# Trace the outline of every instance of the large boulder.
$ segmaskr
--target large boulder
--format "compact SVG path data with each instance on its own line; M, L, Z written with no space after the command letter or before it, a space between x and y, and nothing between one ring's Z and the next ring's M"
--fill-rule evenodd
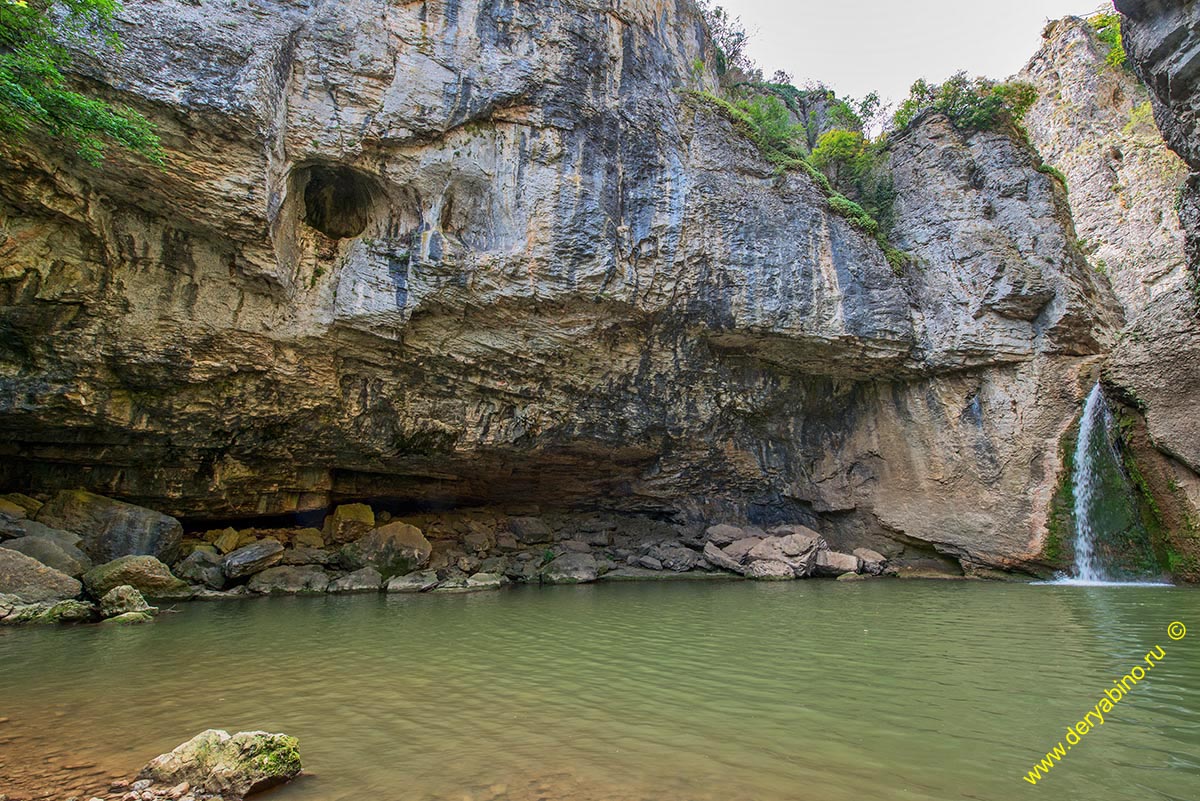
M246 586L252 592L263 594L316 594L325 592L330 582L330 577L324 570L314 565L305 566L280 566L272 567L254 575Z
M168 566L152 556L134 555L122 557L95 567L83 575L83 583L89 594L98 599L103 597L111 590L122 585L129 585L148 597L164 599L178 599L190 597L192 592L188 585L172 574Z
M135 588L129 585L122 585L112 589L100 599L99 606L102 617L110 618L133 613L144 613L150 615L156 614L158 609L149 605L141 593Z
M93 566L92 561L80 550L72 544L67 544L63 539L38 536L25 536L0 543L0 547L20 552L73 577L79 577ZM70 534L69 536L78 539L77 535Z
M550 584L570 584L587 583L595 581L599 575L597 562L591 554L568 552L557 557L541 569L541 578L543 583Z
M379 592L383 583L383 575L373 567L366 567L336 579L329 583L327 591L331 593L375 593Z
M81 586L79 581L64 573L16 550L0 548L0 594L11 596L23 603L51 603L72 598L80 594Z
M826 550L818 552L814 568L814 574L818 576L840 576L846 573L858 573L862 567L858 556Z
M223 567L223 561L222 557L212 552L204 550L196 550L176 565L174 572L180 578L193 584L197 584L216 590L221 590L226 586L227 580Z
M177 786L187 782L191 791L217 795L226 801L237 801L245 796L288 782L302 771L297 739L286 735L263 732L241 732L231 736L227 731L207 730L171 751L152 760L139 774L139 778L168 786Z
M275 565L282 560L284 548L281 543L273 539L265 539L237 549L225 556L222 567L227 578L232 580L255 574Z
M418 527L401 522L393 522L372 531L365 536L343 547L340 553L341 560L348 569L355 570L367 567L374 567L386 578L411 572L428 564L432 553L432 546Z
M322 533L324 541L329 544L338 545L354 541L375 528L375 517L372 508L365 504L345 504L339 506L325 519Z
M59 492L39 509L35 519L46 526L80 534L81 548L94 562L106 562L125 555L152 555L165 562L172 562L177 558L182 537L182 527L176 519L148 509L79 490Z
M810 575L813 571L818 555L825 546L824 540L814 534L791 533L781 536L769 536L756 545L746 554L745 561L749 563L764 561L784 563L791 567L795 576L801 578Z
M43 503L29 496L19 493L8 493L0 497L0 511L15 506L25 513L23 516L33 517L43 505Z

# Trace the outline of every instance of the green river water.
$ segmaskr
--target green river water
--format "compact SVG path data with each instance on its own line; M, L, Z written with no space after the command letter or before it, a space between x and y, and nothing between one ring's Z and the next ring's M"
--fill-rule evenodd
M895 580L866 582L664 583L517 589L473 595L280 598L184 605L149 626L0 629L0 790L12 799L86 797L205 728L282 730L299 738L307 776L264 797L272 801L533 801L539 799L694 801L947 801L1200 799L1200 591L1179 588L1073 587ZM1113 684L1157 645L1167 655L1035 788L1021 778ZM1175 643L1165 633L1172 620L1186 623L1194 633Z

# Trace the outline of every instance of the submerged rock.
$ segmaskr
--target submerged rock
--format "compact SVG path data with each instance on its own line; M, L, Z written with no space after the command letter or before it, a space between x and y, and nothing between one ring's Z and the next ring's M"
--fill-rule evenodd
M182 536L182 527L176 519L152 510L80 490L60 491L37 511L36 520L44 525L80 534L81 548L94 562L103 562L127 555L150 555L170 563L177 557Z
M89 594L96 598L102 598L111 590L122 585L129 585L148 597L167 599L184 599L192 596L192 591L188 585L173 575L167 566L153 556L125 556L94 568L83 575L83 583Z
M12 596L24 603L55 602L75 597L80 594L82 588L80 582L68 575L18 551L0 548L0 594Z
M225 801L239 801L246 796L287 782L299 775L302 769L297 740L287 735L262 732L242 732L232 735L225 731L211 729L201 733L168 753L155 758L138 774L139 778L170 787L186 782L191 790L219 795Z

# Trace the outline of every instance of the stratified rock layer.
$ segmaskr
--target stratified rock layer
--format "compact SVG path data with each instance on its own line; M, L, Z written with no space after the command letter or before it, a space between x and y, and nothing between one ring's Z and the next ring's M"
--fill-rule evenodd
M1002 134L964 135L932 116L892 146L899 195L896 237L916 264L897 276L872 237L832 211L819 187L803 172L780 172L693 90L713 86L691 67L711 54L694 6L661 0L504 3L462 0L381 6L357 1L311 7L279 2L231 7L131 0L122 53L87 67L94 84L154 118L170 154L165 172L117 155L96 171L51 146L6 152L0 172L0 480L17 488L89 487L177 515L207 518L281 513L369 497L443 506L526 504L642 512L703 527L711 519L818 522L838 549L931 547L971 565L1021 566L1040 551L1047 503L1058 472L1057 441L1076 413L1090 359L1107 348L1120 315L1077 251L1064 195L1030 150Z

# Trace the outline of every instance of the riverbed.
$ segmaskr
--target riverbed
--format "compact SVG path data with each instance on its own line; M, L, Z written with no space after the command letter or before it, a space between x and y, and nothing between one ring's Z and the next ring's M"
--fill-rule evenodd
M258 599L234 602L181 604L152 624L127 628L88 627L0 629L0 792L18 799L88 797L205 728L282 730L299 738L307 775L269 796L270 801L488 801L548 799L690 801L950 801L1006 801L1035 792L1022 777L1148 651L1161 645L1166 657L1040 783L1043 797L1099 800L1200 798L1200 591L1181 588L1069 587L962 582L877 580L864 582L686 583L530 588L459 596L409 595ZM1173 620L1189 625L1194 633L1177 643L1165 633Z

